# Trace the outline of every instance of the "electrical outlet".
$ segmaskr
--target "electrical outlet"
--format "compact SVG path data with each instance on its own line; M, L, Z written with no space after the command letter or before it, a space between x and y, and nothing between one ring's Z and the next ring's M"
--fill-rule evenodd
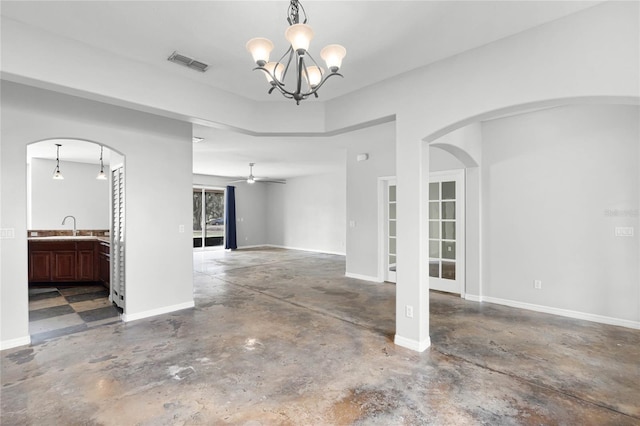
M534 280L534 288L537 289L541 289L542 287L542 281L540 280Z
M406 317L411 318L413 318L413 306L409 305L406 305L405 312L406 313Z

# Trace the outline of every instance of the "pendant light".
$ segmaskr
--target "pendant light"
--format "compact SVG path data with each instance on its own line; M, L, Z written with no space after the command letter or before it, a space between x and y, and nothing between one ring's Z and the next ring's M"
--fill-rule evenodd
M53 179L58 180L63 180L64 178L60 170L59 163L60 163L59 158L59 153L60 147L63 145L59 144L56 144L57 148L56 161L56 166L54 170Z
M108 178L107 177L104 171L103 156L103 146L100 146L100 151L101 149L100 156L100 171L96 178L98 180L105 180Z

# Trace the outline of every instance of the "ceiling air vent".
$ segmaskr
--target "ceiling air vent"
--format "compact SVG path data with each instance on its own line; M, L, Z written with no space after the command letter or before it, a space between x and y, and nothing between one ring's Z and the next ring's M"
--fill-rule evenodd
M175 50L168 58L169 61L182 65L201 72L205 72L208 69L209 65L186 56L180 54Z

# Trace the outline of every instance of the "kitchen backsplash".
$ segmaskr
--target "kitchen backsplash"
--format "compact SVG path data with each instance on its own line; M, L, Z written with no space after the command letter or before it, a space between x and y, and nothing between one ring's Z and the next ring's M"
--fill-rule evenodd
M41 237L64 236L73 236L73 230L27 230L27 237ZM108 237L109 235L109 230L77 230L77 236L85 236Z

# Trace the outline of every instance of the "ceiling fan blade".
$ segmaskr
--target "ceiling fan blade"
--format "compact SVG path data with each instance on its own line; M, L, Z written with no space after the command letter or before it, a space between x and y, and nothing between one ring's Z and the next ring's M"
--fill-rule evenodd
M267 183L271 183L286 184L286 180L281 180L265 178L255 178L256 182Z

